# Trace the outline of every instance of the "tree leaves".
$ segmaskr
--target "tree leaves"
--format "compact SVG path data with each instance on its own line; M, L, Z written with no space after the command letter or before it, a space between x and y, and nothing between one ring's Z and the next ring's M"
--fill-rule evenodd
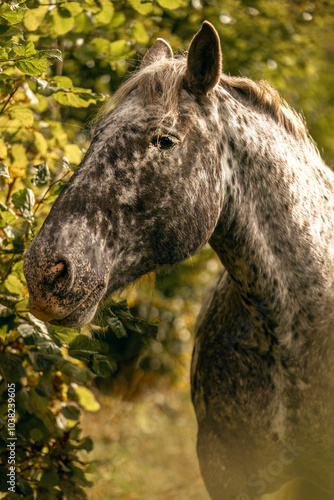
M83 386L79 386L75 388L75 392L78 398L78 402L80 406L86 410L91 412L95 412L99 410L100 409L100 405L96 399L94 393L86 387Z
M25 74L33 76L37 76L41 74L50 66L50 62L43 56L37 53L35 56L28 59L18 61L16 64L17 68Z
M71 106L77 108L86 108L91 104L99 102L104 100L104 95L100 94L92 93L90 90L73 88L73 90L59 90L55 93L53 95L54 100L63 105L67 106Z
M98 23L105 24L109 24L111 21L114 14L114 8L112 2L109 0L100 0L99 3L102 7L102 9L95 15L95 19Z
M177 9L182 5L184 5L184 1L182 0L157 0L158 4L163 8L172 10Z
M33 209L35 202L35 197L33 192L30 188L26 188L13 194L12 199L13 204L16 209L20 210L23 218L30 222L33 220L32 208Z
M36 186L39 187L45 186L51 178L50 171L48 166L46 162L45 161L40 164L35 166L36 171L34 174L31 182Z
M48 5L41 5L41 6L27 10L24 15L23 21L25 28L29 31L36 31L40 25L43 20L49 9Z
M33 112L27 105L19 103L14 106L9 107L8 110L9 115L13 120L16 119L20 122L20 125L28 128L32 127L32 126L34 122L34 117Z
M75 22L74 17L71 13L67 8L57 7L52 10L50 14L51 26L50 34L53 36L58 36L63 35L67 33L73 29Z
M21 22L25 13L25 8L19 7L19 3L15 4L13 3L10 5L6 2L0 6L0 17L1 17L7 21L9 25L11 25L16 24Z
M0 163L0 176L3 177L10 178L8 169L7 165L3 164L5 163Z

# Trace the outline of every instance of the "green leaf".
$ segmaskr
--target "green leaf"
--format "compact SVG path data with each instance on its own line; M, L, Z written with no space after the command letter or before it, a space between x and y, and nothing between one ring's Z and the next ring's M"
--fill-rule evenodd
M71 357L71 350L81 351L90 354L94 354L100 351L101 347L101 343L98 340L89 338L85 335L79 334L80 335L76 335L74 339L69 343L70 347L69 354Z
M0 58L3 59L8 59L8 52L10 51L9 47L0 47Z
M74 28L74 16L65 8L54 8L50 13L50 17L52 25L50 32L51 35L58 36L66 34Z
M119 59L125 56L126 56L129 51L126 40L117 40L115 41L110 43L110 54L113 59Z
M106 355L96 354L94 355L93 355L92 359L88 366L89 366L93 373L99 377L103 377L104 378L109 376L114 372L115 372L117 368L117 364L113 360L107 359Z
M114 14L114 8L112 2L109 0L99 0L99 3L102 7L101 11L95 15L95 19L98 23L105 24L109 24Z
M19 120L21 126L28 128L32 127L34 122L34 117L33 112L27 105L23 104L16 104L8 109L11 118Z
M24 57L29 58L35 55L36 53L33 42L29 41L28 43L20 43L12 42L11 46L11 50L16 54L21 57Z
M72 464L70 466L72 472L72 476L75 482L83 486L87 486L88 481L87 480L85 477L84 472L82 469L77 467Z
M184 2L181 0L157 0L157 2L162 8L172 10L179 8Z
M0 206L1 218L6 224L10 224L14 222L17 218L14 212L8 207L4 204L0 202Z
M0 162L0 176L3 177L10 178L8 167L8 166L3 163Z
M49 7L48 5L41 5L41 6L27 10L24 15L23 21L25 28L29 31L33 31L37 30L43 20L45 16L48 11Z
M10 274L6 279L5 284L6 289L10 294L15 295L22 295L23 291L24 291L24 287L19 279L14 274Z
M37 55L33 58L31 58L24 60L16 62L16 67L25 74L33 76L39 75L45 71L50 65L49 61L45 57Z
M109 309L108 313L108 317L106 319L107 323L113 332L116 336L118 338L126 337L127 333L122 323L118 317L111 311Z
M105 96L101 94L90 93L86 92L80 92L78 93L66 91L59 91L52 95L54 99L61 104L68 106L71 106L77 108L87 108L90 104L94 104L100 101L104 100Z
M31 182L36 186L39 187L46 185L51 178L49 167L45 161L44 161L40 164L35 166L36 171Z
M36 51L34 45L32 41L30 41L26 44L25 53L25 57L29 58L30 57L36 54Z
M129 0L130 5L138 12L141 14L145 15L151 13L153 9L153 2L149 2L143 3L142 0Z
M3 17L10 25L20 23L22 20L26 9L18 7L16 8L5 3L0 7L0 17Z
M86 436L80 440L80 443L78 447L76 448L86 450L87 452L92 451L94 445L92 439L88 436Z
M67 89L73 88L73 84L71 79L69 77L65 76L55 76L51 78L51 82L52 84L56 84L57 87L62 88L69 88Z
M66 405L62 406L61 411L61 412L64 416L66 418L70 420L78 420L80 416L80 409L76 404L72 402L68 402Z
M8 37L10 38L14 36L22 36L22 32L18 27L12 26L0 25L0 37Z
M92 40L92 42L91 42L97 52L100 53L108 55L110 54L110 41L105 38L97 37Z
M135 38L137 42L143 45L147 45L149 38L146 31L144 26L142 22L136 21L134 28L132 30L132 34Z
M29 499L29 498L32 500L33 496L33 490L28 482L19 474L17 474L16 480L18 489L20 493L24 495L24 498ZM22 496L19 497L22 498Z
M62 53L59 49L48 49L46 50L39 50L39 53L40 55L49 59L56 59L60 61L62 61L63 60Z
M29 434L31 439L32 439L36 442L42 441L45 437L43 431L37 428L32 428Z
M63 7L65 8L73 15L77 15L81 13L83 11L83 7L79 2L71 1L69 4L69 2Z
M46 488L50 488L59 484L59 477L58 472L54 469L50 469L46 471L45 471L42 476L40 482L41 485Z
M81 34L90 33L95 26L94 25L94 20L93 16L91 16L89 12L82 12L82 13L76 16L75 19L76 34Z
M12 202L15 208L19 210L22 214L23 218L28 221L32 221L33 219L32 209L33 209L35 202L35 198L34 194L31 189L26 188L17 192L12 195Z

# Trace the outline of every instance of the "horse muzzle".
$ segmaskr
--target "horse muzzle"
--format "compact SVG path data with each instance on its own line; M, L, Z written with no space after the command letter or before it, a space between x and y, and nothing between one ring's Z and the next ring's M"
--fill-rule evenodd
M53 249L46 246L39 247L34 241L24 255L24 272L29 293L29 305L31 313L39 319L52 324L70 327L77 327L87 323L92 319L106 291L107 285L107 278L98 270L98 266L85 259L74 258L58 253Z

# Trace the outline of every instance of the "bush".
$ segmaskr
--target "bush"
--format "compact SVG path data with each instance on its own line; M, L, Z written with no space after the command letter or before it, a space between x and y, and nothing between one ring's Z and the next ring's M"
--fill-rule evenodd
M28 296L23 273L23 253L43 222L52 204L85 152L86 136L76 120L87 114L86 107L103 102L104 94L81 87L85 71L92 74L94 65L99 67L98 85L106 81L105 74L114 74L115 81L125 74L125 58L134 53L133 46L137 39L145 43L148 39L144 26L139 20L125 20L124 13L116 13L111 0L88 0L84 2L62 2L54 6L33 0L17 2L4 2L0 7L0 226L1 259L0 266L0 390L1 397L0 438L0 491L7 492L6 498L38 498L82 498L86 498L84 491L86 466L78 459L80 450L91 450L92 443L89 437L81 438L79 422L81 409L96 411L99 406L90 387L95 376L105 377L115 371L116 356L102 340L107 328L109 336L124 337L133 332L137 334L137 352L156 332L156 325L150 326L133 316L125 303L111 303L103 313L104 321L94 329L99 331L99 339L93 339L89 331L68 330L52 327L34 318L28 311ZM131 24L132 42L128 42L127 28L121 26ZM10 474L15 475L14 486L10 489Z

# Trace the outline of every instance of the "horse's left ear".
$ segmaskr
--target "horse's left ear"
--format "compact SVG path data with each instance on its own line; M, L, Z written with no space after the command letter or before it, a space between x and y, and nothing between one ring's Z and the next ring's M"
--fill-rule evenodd
M222 70L222 54L219 36L213 25L205 20L201 29L194 37L191 42L188 53L187 68L185 78L186 84L191 91L197 95L207 94L218 84Z
M141 68L145 67L151 64L156 61L166 59L173 58L173 52L170 46L164 39L158 38L155 43L148 51L145 55L141 63Z

